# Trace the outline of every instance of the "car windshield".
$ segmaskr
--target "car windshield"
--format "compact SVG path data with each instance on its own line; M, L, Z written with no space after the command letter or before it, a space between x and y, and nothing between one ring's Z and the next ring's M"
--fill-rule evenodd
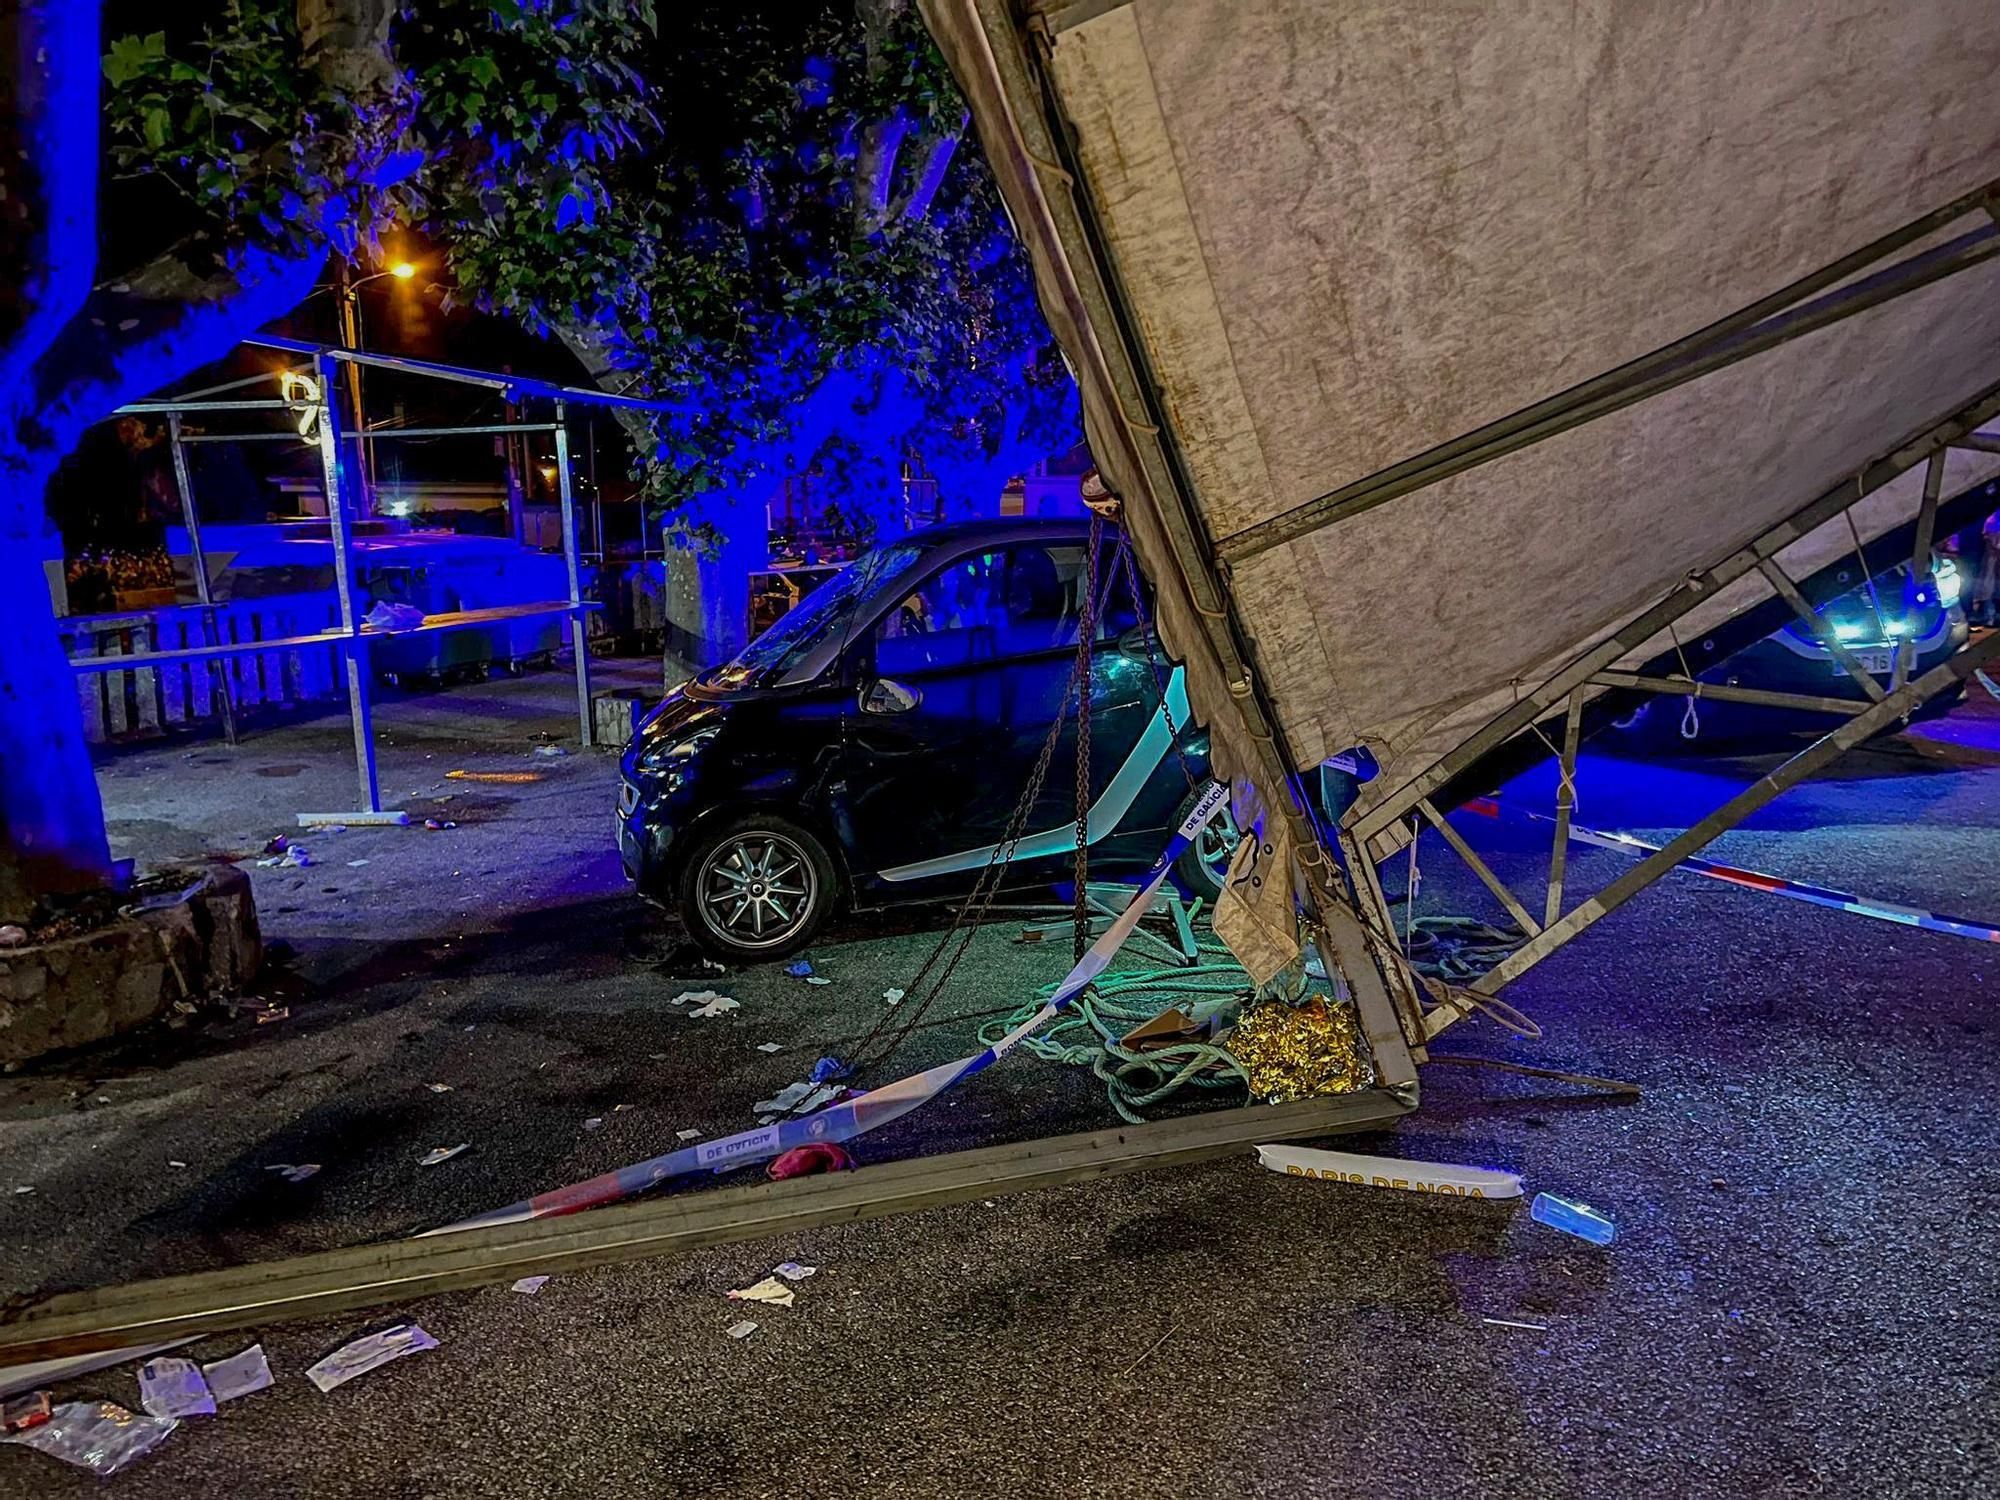
M779 682L800 666L815 649L836 633L846 633L867 601L888 590L925 555L926 548L909 542L879 548L827 580L761 635L711 679L718 686L731 688Z

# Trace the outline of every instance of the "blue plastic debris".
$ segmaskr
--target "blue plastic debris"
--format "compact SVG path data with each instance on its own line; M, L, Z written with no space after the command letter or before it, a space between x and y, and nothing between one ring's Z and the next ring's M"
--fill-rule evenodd
M1610 1244L1615 1236L1615 1227L1610 1219L1590 1206L1544 1192L1537 1194L1531 1206L1531 1216L1534 1221L1601 1246Z
M790 976L800 978L807 978L812 976L814 972L813 966L809 960L801 959L789 965L786 971Z
M835 1056L822 1056L815 1064L809 1080L816 1084L832 1082L848 1077L852 1070L850 1066Z

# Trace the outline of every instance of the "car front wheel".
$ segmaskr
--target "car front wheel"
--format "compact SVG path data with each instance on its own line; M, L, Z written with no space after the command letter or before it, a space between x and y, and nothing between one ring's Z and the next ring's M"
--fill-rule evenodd
M1175 873L1188 894L1200 898L1212 908L1226 883L1229 867L1241 838L1231 810L1225 806L1197 835L1176 861ZM1177 823L1192 811L1199 794L1191 793L1176 815Z
M681 871L678 907L690 935L715 956L739 962L767 961L794 953L812 939L833 906L837 893L837 874L823 844L809 831L779 816L759 815L737 819L700 838Z

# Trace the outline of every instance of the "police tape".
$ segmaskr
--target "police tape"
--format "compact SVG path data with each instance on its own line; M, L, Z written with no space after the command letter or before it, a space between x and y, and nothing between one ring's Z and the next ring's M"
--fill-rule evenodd
M966 1079L990 1067L1072 1002L1107 966L1144 915L1182 852L1228 802L1227 786L1212 782L1173 836L1128 905L1069 972L1046 1003L1014 1029L978 1053L896 1081L802 1118L789 1119L681 1149L424 1233L438 1235L577 1212L614 1202L685 1175L728 1170L770 1159L802 1145L844 1142L902 1117Z
M1987 942L2000 942L2000 926L1947 916L1906 905L1858 895L1690 856L1682 860L1677 868L1743 888L1902 925ZM1582 844L1640 856L1656 853L1662 847L1626 834L1602 832L1571 824L1568 837ZM1464 811L1498 820L1509 818L1554 825L1556 819L1546 814L1504 805L1496 798L1474 798L1463 804Z
M1523 1194L1523 1179L1517 1174L1496 1169L1398 1159L1364 1154L1276 1144L1257 1144L1259 1162L1269 1170L1284 1175L1405 1191L1490 1199L1517 1198Z

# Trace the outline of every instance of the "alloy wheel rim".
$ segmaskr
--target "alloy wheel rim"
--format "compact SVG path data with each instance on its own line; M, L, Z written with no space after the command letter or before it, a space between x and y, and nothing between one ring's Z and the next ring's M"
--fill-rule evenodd
M804 926L815 904L817 877L803 847L784 835L772 832L745 832L722 842L703 862L699 886L700 914L712 933L734 945L748 949L770 948L786 942Z
M1212 873L1218 884L1226 884L1229 868L1242 837L1229 810L1225 809L1212 821L1198 832L1195 845L1198 860Z

